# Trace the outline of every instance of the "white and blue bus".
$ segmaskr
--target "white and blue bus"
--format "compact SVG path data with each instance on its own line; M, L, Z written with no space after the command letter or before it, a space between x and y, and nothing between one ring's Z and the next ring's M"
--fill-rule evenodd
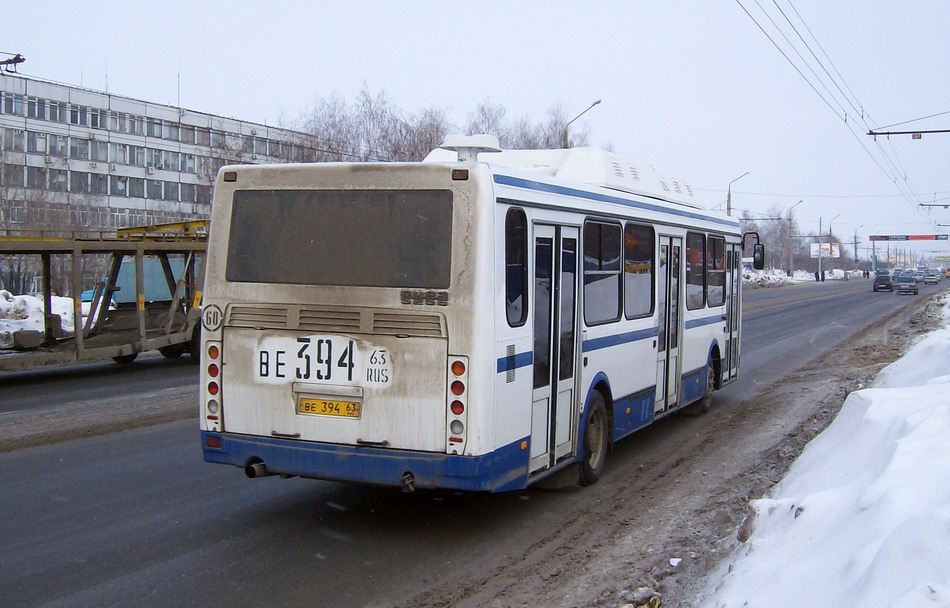
M739 365L742 237L738 220L699 207L689 184L595 148L501 152L491 136L450 136L443 146L418 163L338 163L224 167L217 177L204 285L200 422L204 460L243 467L249 476L281 475L420 488L447 488L493 492L520 489L574 464L582 485L598 480L612 443L675 411L708 409L713 391L737 379Z

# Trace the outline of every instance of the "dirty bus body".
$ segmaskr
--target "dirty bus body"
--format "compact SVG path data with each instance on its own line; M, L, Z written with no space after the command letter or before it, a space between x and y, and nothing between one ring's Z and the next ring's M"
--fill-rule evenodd
M492 152L493 138L479 136L448 141L421 163L326 164L225 167L219 174L215 192L202 318L201 432L205 460L242 467L250 477L275 474L420 488L438 487L485 491L517 490L575 463L580 483L593 483L601 473L610 443L680 408L706 409L713 390L736 379L738 371L741 238L737 221L689 203L692 192L686 184L594 149Z

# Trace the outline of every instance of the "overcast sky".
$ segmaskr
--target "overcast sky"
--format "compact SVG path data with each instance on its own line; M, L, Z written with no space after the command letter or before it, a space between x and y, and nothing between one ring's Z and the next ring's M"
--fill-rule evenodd
M505 107L510 120L525 116L539 123L556 103L571 118L599 98L603 101L573 125L588 130L591 146L611 146L617 153L692 182L709 208L724 203L729 182L748 172L732 185L733 207L763 216L772 204L785 211L803 199L793 212L804 232L816 232L834 217L833 232L848 242L856 231L863 249L869 235L950 233L950 209L918 207L918 203L950 202L950 133L872 139L866 131L950 111L948 27L950 3L931 0L832 2L825 0L622 0L595 2L488 0L466 3L435 1L166 1L149 3L103 0L94 3L22 2L5 14L1 52L24 54L23 74L272 125L294 119L318 98L336 95L353 102L364 84L374 93L384 90L393 104L408 113L439 107L459 126L482 100ZM890 129L950 129L950 113ZM929 241L907 246L950 254L950 243ZM806 81L768 38L774 39L810 80Z

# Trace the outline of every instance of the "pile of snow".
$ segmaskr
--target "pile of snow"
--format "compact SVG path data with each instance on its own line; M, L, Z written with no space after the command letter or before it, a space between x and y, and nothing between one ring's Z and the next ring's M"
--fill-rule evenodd
M905 356L882 371L871 388L850 393L835 421L809 444L768 498L752 502L756 516L751 535L724 570L723 578L702 605L707 608L853 607L870 608L950 607L950 337L950 327L926 335ZM950 324L950 306L944 307L945 326Z
M803 283L812 283L816 281L814 273L801 270L794 270L791 277L784 271L779 269L765 270L751 270L743 267L743 281L746 286L757 287L769 287ZM864 279L864 271L856 270L849 270L833 269L825 271L825 280L857 280Z
M44 304L41 297L26 295L13 295L8 291L0 289L0 348L11 348L13 344L13 333L17 331L26 330L44 331ZM52 296L52 313L60 316L62 330L69 335L73 332L73 299L68 297ZM83 315L87 314L88 303L83 303Z

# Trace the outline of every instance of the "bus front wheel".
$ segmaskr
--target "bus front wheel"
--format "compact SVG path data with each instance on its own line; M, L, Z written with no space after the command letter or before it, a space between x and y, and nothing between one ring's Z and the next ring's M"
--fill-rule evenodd
M592 395L585 420L584 442L583 447L584 451L581 466L581 485L591 485L598 480L604 468L607 454L608 442L608 420L604 398L600 392L595 391Z

